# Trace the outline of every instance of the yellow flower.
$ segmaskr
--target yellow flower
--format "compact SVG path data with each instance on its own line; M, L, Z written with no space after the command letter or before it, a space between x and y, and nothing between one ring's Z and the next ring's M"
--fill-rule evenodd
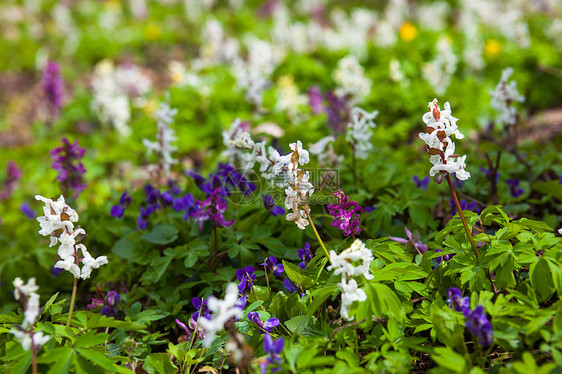
M496 40L495 39L491 39L491 40L486 41L484 49L485 49L485 53L490 56L495 56L499 54L501 52L502 48L501 44Z
M418 32L416 28L413 24L409 22L404 22L400 28L399 33L401 39L407 42L411 41L412 40L417 36Z
M146 26L145 31L145 35L148 40L152 40L152 41L160 39L162 32L159 26L154 24L151 24Z
M142 108L143 111L148 114L153 114L157 108L158 106L158 104L156 100L154 99L150 99L149 101L148 99Z

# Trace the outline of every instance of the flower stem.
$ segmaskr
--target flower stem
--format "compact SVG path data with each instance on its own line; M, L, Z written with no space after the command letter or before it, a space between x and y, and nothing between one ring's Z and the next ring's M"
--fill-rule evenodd
M266 266L264 262L264 272L267 285L269 292L271 292L271 289L268 277L268 271Z
M74 278L73 288L71 300L70 304L70 308L66 327L70 327L70 326L72 315L74 308L76 296L77 288L77 284L78 278Z
M331 265L331 262L329 254L325 246L318 233L311 217L307 209L305 209L306 214L311 226L318 241L324 252L326 257L330 263Z
M35 327L31 326L30 334L31 338L32 360L32 374L36 374L38 373L37 368L37 347L34 342L34 328Z
M472 236L471 230L469 228L465 217L463 211L461 207L455 191L449 174L447 174L446 178L458 211L465 230L467 234L469 240L476 256L477 262L479 262L479 256L480 258L479 252Z
M256 301L260 300L257 296L257 295L255 291L253 283L251 283L251 289L252 293L256 300ZM264 304L260 305L260 308L264 311L266 311L265 307L262 305Z

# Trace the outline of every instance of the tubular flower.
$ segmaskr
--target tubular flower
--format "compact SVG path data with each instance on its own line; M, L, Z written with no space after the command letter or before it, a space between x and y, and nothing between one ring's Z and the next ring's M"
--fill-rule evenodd
M34 325L40 314L41 308L39 295L35 292L39 289L35 282L35 278L30 278L26 285L18 276L13 282L15 289L14 296L16 300L21 300L22 304L24 307L24 319L21 326L17 326L10 331L20 342L24 350L31 350L36 351L50 339L50 337L45 335L41 332L34 331Z
M494 91L490 91L491 98L491 106L501 114L497 120L500 125L515 125L517 118L517 112L515 107L513 107L513 103L518 102L524 102L526 98L522 95L519 95L517 88L517 83L514 81L508 82L509 77L513 74L513 68L509 67L502 71L501 78Z
M437 104L437 99L434 99L429 105L429 111L423 115L423 120L426 125L426 133L420 133L419 137L426 142L430 156L430 161L433 165L429 172L430 176L434 176L438 173L447 174L455 173L456 177L460 180L465 180L470 177L470 173L465 170L466 166L466 155L461 157L455 153L455 145L450 137L454 134L457 139L463 139L464 135L460 133L456 124L458 119L452 116L450 106L447 101L442 112Z
M332 194L338 198L338 204L330 204L327 206L328 212L332 215L334 219L330 224L338 229L347 237L352 234L358 234L361 232L360 223L360 213L363 212L363 208L358 205L356 201L349 201L349 197L345 195L344 191L340 189L336 192Z
M63 146L51 150L50 154L53 161L52 168L58 172L57 180L60 182L61 188L64 192L74 191L76 197L86 188L87 184L84 180L85 168L81 161L86 151L84 148L79 147L77 139L72 145L66 138L62 139Z

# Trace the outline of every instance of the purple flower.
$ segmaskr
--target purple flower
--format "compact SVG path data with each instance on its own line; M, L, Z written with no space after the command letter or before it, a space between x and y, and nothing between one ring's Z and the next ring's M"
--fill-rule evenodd
M28 218L31 220L35 219L36 215L35 211L31 208L29 204L25 203L23 203L20 205L20 209L23 214Z
M85 149L79 147L77 139L72 145L66 138L62 139L63 146L51 150L50 154L53 161L52 168L59 173L57 179L60 183L62 191L66 193L71 191L75 192L74 197L78 197L79 193L85 189L87 185L85 182L83 177L86 171L81 161L81 160L85 154Z
M429 182L430 182L430 177L428 176L420 180L418 176L416 175L413 176L413 180L415 183L417 185L415 186L424 190L427 190Z
M507 178L506 182L510 187L510 191L511 195L513 198L517 198L522 195L525 191L521 188L519 188L520 180L516 178L512 180Z
M284 208L280 206L276 206L273 197L269 195L262 195L265 208L274 216L283 215L285 214L285 210Z
M463 200L462 199L459 203L463 211L465 210L469 210L471 211L476 210L477 213L480 212L480 208L477 207L477 203L475 202L468 203L467 201ZM457 212L456 204L454 199L452 197L449 202L449 203L451 210L451 215L454 216Z
M103 300L92 298L92 302L86 306L89 309L96 309L101 307L100 315L116 317L117 313L115 308L119 300L119 294L115 291L109 291L106 296Z
M452 253L454 254L450 254L439 257L436 258L437 263L446 262L447 262L456 254ZM435 253L442 252L442 249L437 249L436 248Z
M360 224L360 213L364 210L354 201L349 201L349 197L345 195L344 191L340 189L336 193L332 194L338 198L338 204L330 204L327 206L328 212L335 218L330 224L340 230L347 237L353 233L358 235L361 231Z
M119 294L115 291L109 291L106 297L106 300L109 306L114 306L118 303L119 299Z
M560 175L559 184L562 185L562 172Z
M250 312L248 315L248 319L258 325L261 334L267 333L268 334L272 332L274 327L278 326L280 321L276 318L272 318L268 319L265 323L261 321L261 320L258 313L256 312Z
M254 274L255 270L252 266L248 266L242 269L238 269L235 274L240 283L238 287L240 295L248 295L251 291L253 283L256 279L256 275Z
M365 206L364 209L365 212L368 213L369 213L377 209L377 207L375 206Z
M284 348L284 341L281 337L275 341L273 341L270 335L266 334L264 337L264 350L268 355L265 359L260 365L260 367L262 374L266 374L268 366L271 372L276 372L282 369L278 366L280 366L282 362L280 355ZM269 366L276 366L272 367Z
M305 294L305 293L301 285L299 283L298 288L289 278L285 278L283 281L284 286L286 287L288 291L292 293L298 291L299 291L299 294L302 298Z
M205 334L201 326L197 326L197 325L196 321L191 318L188 323L189 327L187 326L182 322L178 319L175 320L178 325L183 328L184 331L186 335L186 340L189 340L191 336L192 332L189 330L191 329L195 331L196 327L197 327L199 339L203 340L204 338L205 340Z
M427 251L428 250L428 246L423 244L422 242L418 240L414 240L410 231L407 227L404 227L406 235L408 239L406 239L395 237L389 237L389 239L402 243L407 245L409 243L415 248L417 252L421 255Z
M257 189L257 186L253 183L249 182L245 176L234 169L231 165L223 163L219 163L217 174L224 182L223 184L228 184L246 196L249 195Z
M301 262L297 265L301 268L305 270L309 262L312 260L313 256L310 250L310 246L308 242L305 245L303 249L299 249L298 251L298 255L301 260Z
M226 221L224 214L228 207L228 204L220 196L221 189L217 188L213 192L209 198L202 202L197 199L197 210L193 212L193 218L200 222L200 230L202 230L204 221L209 220L219 227L230 227L234 222L234 220Z
M3 183L2 190L0 190L0 200L4 200L11 197L16 187L18 182L21 178L22 174L21 170L14 161L8 161L6 171L6 176Z
M195 321L197 321L200 314L205 318L210 320L211 319L211 315L209 311L207 303L209 299L205 300L201 298L195 297L193 298L192 299L192 304L196 310L196 312L190 317Z
M479 305L467 316L466 328L474 334L478 338L479 342L483 346L489 346L493 341L493 335L492 326L484 312L483 306Z
M487 179L491 182L492 182L492 177L491 172L490 170L483 167L480 167L481 171L485 174ZM495 178L496 182L499 178L500 174L501 173L497 172L495 174Z
M308 102L313 114L317 115L323 113L323 106L324 98L318 86L312 86L308 91Z
M48 61L43 72L42 83L42 87L46 98L48 103L53 111L57 112L62 107L63 99L63 89L64 83L60 75L59 68L57 63L52 61Z
M126 193L128 192L124 192L121 196L117 205L112 206L110 213L110 215L119 219L122 219L124 213L128 206L129 206L131 202L131 197Z
M281 276L284 271L284 266L281 264L277 264L277 259L273 256L269 256L271 257L266 258L263 263L259 264L265 267L267 271L272 272L276 276Z
M328 123L332 129L334 134L337 135L345 132L345 128L349 117L349 112L350 112L347 100L343 98L338 97L333 91L328 91L325 97L327 104L325 108L326 113L328 118Z
M57 277L60 273L64 271L64 269L62 268L55 268L53 265L51 268L51 272L53 275L53 276Z
M470 309L469 302L469 297L462 297L462 291L455 287L451 287L447 292L448 297L447 301L450 305L452 309L458 312L462 312L465 316L469 313Z
M180 198L177 198L173 200L172 208L176 211L180 212L185 210L184 220L186 221L193 216L196 210L195 200L192 194L187 193L186 195Z

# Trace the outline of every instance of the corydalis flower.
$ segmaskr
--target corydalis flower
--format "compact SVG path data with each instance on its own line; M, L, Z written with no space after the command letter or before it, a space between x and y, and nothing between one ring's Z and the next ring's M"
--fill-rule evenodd
M173 118L177 113L177 109L171 109L168 102L168 95L165 102L161 102L159 107L155 114L157 121L157 140L152 142L146 139L143 139L143 143L147 149L148 156L154 151L158 156L158 170L163 170L165 176L169 177L171 165L177 163L177 160L173 159L172 152L176 151L177 147L172 144L178 139L175 135L175 131L170 127L173 122Z
M341 275L341 282L337 284L341 291L342 301L341 312L342 317L347 320L351 320L354 318L348 314L354 301L366 301L366 293L358 287L356 280L351 278L354 276L362 275L367 279L372 279L374 278L370 271L370 266L374 258L371 251L367 249L364 243L358 239L353 242L351 246L338 255L334 250L330 251L330 257L332 264L326 269L334 271L334 275ZM361 264L357 264L360 260Z
M405 232L406 234L408 239L406 239L395 237L389 237L391 240L405 244L406 244L410 243L416 250L421 256L424 253L428 250L428 246L423 244L420 240L416 240L420 238L413 239L412 234L408 228L404 226Z
M199 323L206 335L203 345L208 348L214 340L216 333L224 329L224 324L233 318L241 318L243 314L242 308L239 305L238 290L235 284L231 283L227 286L224 301L211 296L208 300L208 306L209 310L212 314L210 319L203 318L199 319Z
M43 91L50 107L55 113L59 111L62 106L63 100L63 89L64 83L62 78L60 74L59 67L57 63L53 61L48 61L43 71L42 84Z
M13 192L17 186L18 182L21 178L22 174L21 170L14 161L8 161L6 171L6 176L3 182L3 187L0 191L0 200L4 200L9 198L12 196Z
M81 160L85 154L85 149L80 147L79 147L77 139L72 145L65 137L62 140L63 145L52 150L51 150L50 154L53 161L52 168L59 173L57 179L60 183L62 191L67 193L74 191L74 197L77 197L81 191L85 189L87 185L84 180L84 175L86 171L81 161Z
M122 218L125 211L131 202L131 198L126 191L121 196L118 204L113 206L112 207L110 212L111 216L121 219Z
M219 196L221 190L217 187L213 192L209 198L202 202L197 199L197 210L193 214L194 219L200 222L200 230L202 230L204 221L209 220L218 227L231 227L235 220L225 221L224 213L228 208L228 204Z
M426 142L429 148L430 162L434 165L430 170L430 176L434 176L437 172L445 174L456 173L456 177L460 180L465 180L470 177L470 173L464 170L466 166L465 162L466 156L459 157L455 152L455 145L450 136L454 134L457 139L465 138L459 131L456 122L458 119L452 116L450 106L447 101L442 112L437 104L437 99L434 99L429 105L429 111L423 115L423 120L426 125L426 133L420 133L419 137Z
M516 109L512 104L516 102L524 102L525 98L517 92L517 83L514 81L508 82L509 77L513 74L513 68L509 67L502 71L501 78L494 91L490 91L491 98L491 106L501 113L497 121L500 125L516 125L517 113Z
M115 291L109 291L104 299L100 299L92 298L92 302L86 306L89 309L96 309L101 307L100 315L116 317L117 312L115 308L119 300L119 294Z
M358 107L352 108L351 117L351 121L347 124L346 137L347 141L352 145L355 157L359 159L366 159L369 152L373 147L370 141L371 135L371 131L376 125L373 119L379 114L376 110L370 113Z
M49 236L51 241L50 247L60 243L58 250L58 254L61 259L53 266L56 268L62 268L72 273L75 278L79 278L86 279L90 277L92 269L96 269L103 265L108 263L106 255L94 259L90 254L84 245L79 242L86 236L86 232L78 226L75 230L73 222L78 222L78 214L66 204L62 194L56 202L36 194L35 199L45 203L43 216L37 218L41 227L40 234L44 236ZM83 265L82 268L78 267L81 261ZM79 254L81 250L82 258Z
M330 204L327 206L328 212L335 218L330 224L340 230L346 237L352 234L358 234L361 232L360 223L360 213L364 210L354 201L349 201L349 197L345 195L344 191L340 189L335 193L332 194L338 198L338 204Z
M39 295L35 292L39 289L35 282L35 278L29 278L27 285L18 277L13 282L14 288L15 286L14 296L16 300L21 300L22 304L24 307L24 319L21 326L17 326L10 331L20 342L24 350L29 350L36 351L51 338L42 334L44 333L34 331L34 325L40 314L41 308Z
M265 323L261 321L259 314L256 312L250 312L248 315L248 319L256 324L257 324L260 329L260 333L263 334L265 333L268 334L272 332L274 327L278 326L280 321L276 318L272 318L268 319Z

